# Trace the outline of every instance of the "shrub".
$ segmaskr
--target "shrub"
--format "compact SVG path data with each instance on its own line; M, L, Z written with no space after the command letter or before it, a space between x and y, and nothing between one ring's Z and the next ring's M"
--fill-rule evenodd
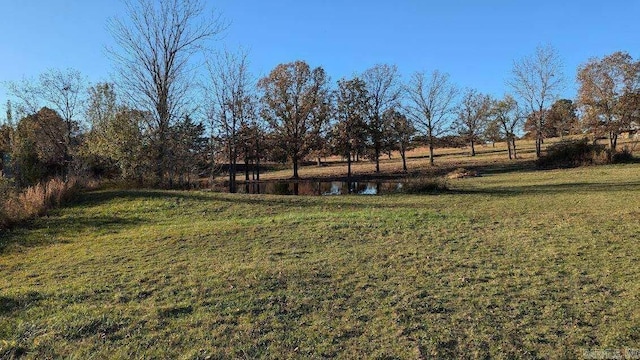
M0 172L0 229L6 227L9 222L8 215L5 210L4 203L14 195L15 189L13 186L12 182L8 179L2 176Z
M587 138L580 140L565 140L548 147L545 155L538 159L537 166L545 168L559 168L574 167L607 163L609 162L609 155L604 145L596 144L590 144Z
M0 228L6 228L21 222L35 217L44 215L49 209L58 207L69 200L76 192L80 188L80 184L78 180L74 178L64 181L58 178L54 178L45 183L39 183L29 187L19 192L13 191L7 192L0 202Z
M630 149L626 147L624 149L620 151L613 154L612 158L612 162L615 163L631 163L635 161L635 159Z
M418 177L416 178L411 178L406 180L403 184L401 191L408 194L414 194L437 193L447 191L449 190L448 184L446 178L436 177Z

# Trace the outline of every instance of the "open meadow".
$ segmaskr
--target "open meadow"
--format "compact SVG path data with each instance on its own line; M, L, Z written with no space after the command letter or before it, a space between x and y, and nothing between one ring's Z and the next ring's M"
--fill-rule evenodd
M332 1L107 0L103 1L3 1L3 54L0 58L0 360L88 359L640 359L640 62L638 44L640 1L595 4L581 1L516 1L491 4L479 1Z
M449 180L450 192L427 195L304 197L145 190L102 190L82 194L74 203L19 228L0 234L0 358L202 358L554 358L581 358L586 350L637 348L640 341L640 163L559 170L537 171L529 169L487 172L483 177Z

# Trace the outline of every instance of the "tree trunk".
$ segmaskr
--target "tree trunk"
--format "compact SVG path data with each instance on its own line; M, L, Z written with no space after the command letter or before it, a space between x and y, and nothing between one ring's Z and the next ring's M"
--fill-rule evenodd
M164 137L161 133L160 137L156 157L156 169L155 169L157 180L159 185L162 185L164 181L164 159L165 145L164 147L165 141Z
M508 155L510 160L512 159L512 155L511 140L510 138L507 138L507 143L506 141L508 148Z
M213 149L213 145L211 145L210 162L211 162L210 177L210 184L213 184L213 180L215 179L215 153Z
M429 135L429 152L430 166L434 166L434 139L431 133Z
M401 154L402 161L403 165L403 172L405 173L409 172L408 171L406 163L406 150L404 146L401 146L400 150Z
M256 139L256 180L259 181L260 179L260 150L259 141L260 140Z
M235 193L236 191L236 168L235 153L235 149L231 142L230 144L229 142L229 169L228 167L229 175L229 192L231 193Z
M515 138L516 137L512 137L511 141L512 145L513 157L515 159L517 159L516 145Z
M295 156L292 158L293 166L293 177L294 179L298 179L299 178L298 173L298 161L297 156Z
M375 150L375 162L376 168L375 172L378 173L380 172L379 157L380 159L380 150L381 149L377 148Z
M472 139L470 143L471 147L471 156L475 156L476 154L475 149L474 142Z
M244 168L245 176L245 182L247 182L250 180L249 169L249 161L247 155L246 156L247 152L245 148Z

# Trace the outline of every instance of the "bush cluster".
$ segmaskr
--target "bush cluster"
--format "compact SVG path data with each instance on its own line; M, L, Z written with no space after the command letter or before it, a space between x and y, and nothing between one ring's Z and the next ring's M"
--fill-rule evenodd
M408 194L423 194L444 192L450 190L446 179L439 177L418 177L416 178L411 178L406 180L403 184L401 191Z
M631 163L635 161L637 161L636 160L633 155L631 150L629 148L625 147L624 149L620 151L613 154L612 158L612 162L615 163Z
M29 219L46 214L49 209L57 207L69 200L80 188L80 181L74 178L64 181L59 178L54 178L46 182L42 182L19 191L7 185L7 180L0 180L0 190L2 197L0 197L0 229L5 229L16 224Z
M537 166L544 168L565 168L582 166L608 163L610 158L605 146L603 145L590 143L586 137L580 140L565 140L553 145L549 146L545 155L541 157L537 160Z

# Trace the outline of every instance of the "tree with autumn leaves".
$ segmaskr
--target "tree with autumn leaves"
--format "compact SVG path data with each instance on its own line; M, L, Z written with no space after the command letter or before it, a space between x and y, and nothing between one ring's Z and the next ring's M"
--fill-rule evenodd
M624 131L630 129L632 123L638 124L640 117L640 62L635 60L627 52L616 52L602 58L593 58L578 68L577 80L579 84L578 101L584 112L583 120L596 137L603 136L608 137L610 149L616 152L618 136Z
M262 108L261 115L269 125L278 144L284 151L293 164L293 178L299 178L298 170L300 164L313 148L324 124L329 120L327 108L330 104L328 81L325 71L320 67L312 69L306 62L300 61L278 65L269 74L258 82L258 87L262 92Z

